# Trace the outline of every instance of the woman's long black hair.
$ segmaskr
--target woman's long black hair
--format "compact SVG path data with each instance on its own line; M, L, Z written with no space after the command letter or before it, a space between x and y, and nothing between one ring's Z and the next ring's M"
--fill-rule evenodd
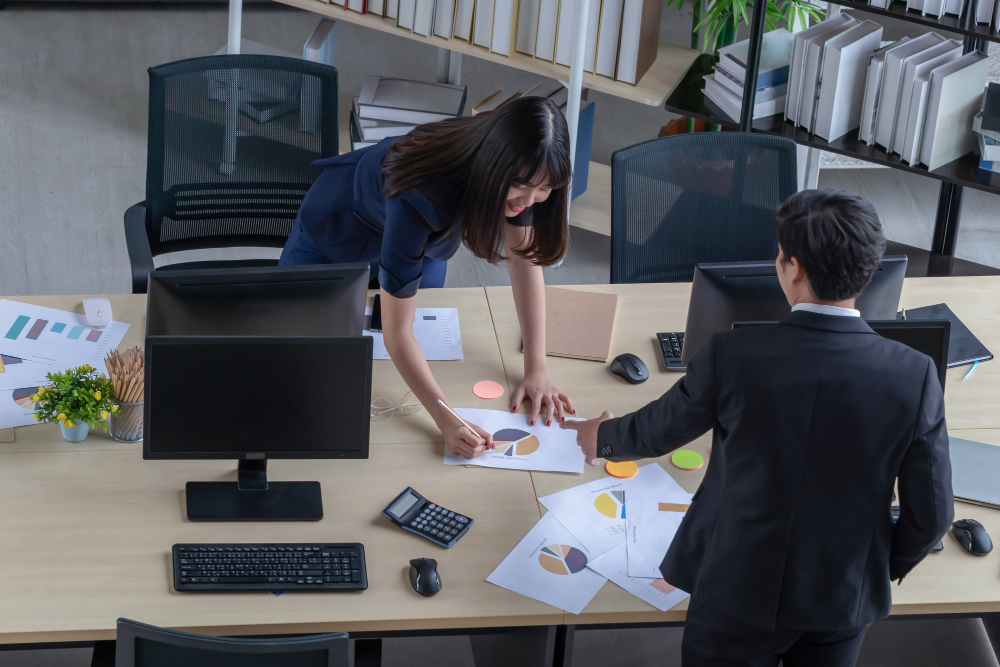
M567 212L568 189L571 173L568 130L563 114L550 99L538 97L522 97L507 103L497 110L469 117L460 117L419 126L391 146L383 161L382 173L386 175L384 195L393 197L409 191L417 191L429 197L459 197L456 216L465 244L476 256L495 263L503 259L504 223L531 224L532 231L528 245L515 251L538 265L552 265L565 254L568 241ZM553 189L546 201L535 204L511 220L504 215L508 190L515 185L539 185L544 178Z

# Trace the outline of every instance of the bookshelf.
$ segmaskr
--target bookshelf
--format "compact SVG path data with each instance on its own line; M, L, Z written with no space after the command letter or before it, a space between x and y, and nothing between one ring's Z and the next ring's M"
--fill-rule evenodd
M959 186L965 186L1000 195L1000 174L978 170L979 158L977 154L969 154L931 172L924 165L911 165L902 161L898 155L888 153L879 146L866 144L858 139L858 130L853 131L831 142L826 141L784 121L783 114L753 120L752 131L791 138L799 144L848 156L885 166L915 173ZM711 54L701 54L664 105L667 110L733 129L738 126L738 121L731 119L703 94L703 77L711 72L716 57Z
M940 182L941 191L936 216L929 262L931 275L951 275L961 269L954 255L960 219L962 191L965 186L1000 196L1000 174L978 169L979 155L971 153L932 171L921 165L910 165L879 147L860 142L857 129L830 143L786 122L781 114L751 121L755 90L744 96L741 119L731 119L705 97L703 76L709 73L716 59L715 54L700 54L665 102L668 111L714 123L726 128L765 133L790 138L798 144L831 152L932 178ZM906 10L903 2L891 3L887 9L876 8L855 0L830 0L832 5L890 17L945 32L957 33L964 37L964 51L985 50L987 41L1000 42L1000 33L993 32L989 26L975 24L968 12L963 18L946 16L939 19ZM755 3L751 27L747 79L756 80L759 63L759 51L764 32L764 12L759 10L761 3Z
M397 27L394 21L371 14L362 14L336 5L328 4L323 0L276 0L283 4L299 8L337 20L359 25L419 42L559 80L566 81L570 75L570 68L516 52L508 56L492 53L489 49L457 39L445 39L437 36L425 37ZM694 49L660 41L656 61L636 85L616 81L611 78L584 72L582 85L586 88L647 105L662 106L670 92L683 77L698 55Z

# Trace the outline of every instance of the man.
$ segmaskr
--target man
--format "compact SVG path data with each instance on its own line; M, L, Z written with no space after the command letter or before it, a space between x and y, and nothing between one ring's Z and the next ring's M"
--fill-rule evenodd
M657 401L617 420L607 411L599 419L561 424L576 431L589 464L597 465L597 455L614 461L661 456L713 429L713 450L705 477L660 567L665 580L692 594L682 647L684 667L710 666L841 666L854 665L867 627L890 613L890 580L900 581L931 549L953 521L953 497L942 391L932 359L899 343L880 338L860 317L853 304L878 267L885 243L878 217L870 204L846 192L823 190L794 194L778 210L778 279L793 311L782 323L717 333L689 364L687 375ZM901 514L895 527L890 518L891 498L897 477Z

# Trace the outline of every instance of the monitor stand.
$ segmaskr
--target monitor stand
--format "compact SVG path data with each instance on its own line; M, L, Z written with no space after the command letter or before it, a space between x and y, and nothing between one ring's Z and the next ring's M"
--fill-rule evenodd
M315 481L297 482L268 482L266 473L267 459L239 460L237 482L187 482L186 487L187 516L190 521L316 521L322 519L323 513L320 483Z

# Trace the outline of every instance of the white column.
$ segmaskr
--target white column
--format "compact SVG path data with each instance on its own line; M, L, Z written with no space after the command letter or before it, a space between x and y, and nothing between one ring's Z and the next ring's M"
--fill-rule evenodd
M242 0L229 0L228 29L228 54L240 54L241 38L242 6Z
M582 91L582 81L584 65L585 48L588 26L589 12L586 7L582 7L577 10L575 37L571 54L571 61L568 92L568 100L566 113L569 133L571 165L575 159L576 151L576 139L578 130Z

